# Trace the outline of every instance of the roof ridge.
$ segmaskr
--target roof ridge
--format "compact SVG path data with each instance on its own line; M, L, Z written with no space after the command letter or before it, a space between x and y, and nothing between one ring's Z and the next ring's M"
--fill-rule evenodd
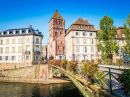
M85 25L90 25L92 24L88 23L87 19L83 20L82 18L78 18L76 22L72 24L76 24Z

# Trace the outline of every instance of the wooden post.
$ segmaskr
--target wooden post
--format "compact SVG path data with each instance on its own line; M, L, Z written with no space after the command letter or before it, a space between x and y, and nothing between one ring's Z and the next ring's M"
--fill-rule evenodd
M112 90L111 77L111 72L109 67L109 89L111 96L112 94Z

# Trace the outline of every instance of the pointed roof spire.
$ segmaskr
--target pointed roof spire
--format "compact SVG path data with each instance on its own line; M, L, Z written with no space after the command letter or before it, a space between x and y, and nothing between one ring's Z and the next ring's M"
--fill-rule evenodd
M52 17L52 19L64 19L62 17L57 10L56 10Z

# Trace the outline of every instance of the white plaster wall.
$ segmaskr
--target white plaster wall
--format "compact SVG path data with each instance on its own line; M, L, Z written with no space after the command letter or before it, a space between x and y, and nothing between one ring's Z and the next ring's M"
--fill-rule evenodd
M39 36L34 36L34 52L36 49L36 45L40 46L39 47L39 52L41 49L41 42L42 44L41 37ZM39 43L36 43L36 38L39 38Z
M0 61L0 63L6 62L22 62L22 60L22 59L21 60L21 61L18 61L18 56L21 55L21 58L22 58L22 54L23 53L18 53L18 47L23 45L21 44L23 43L19 44L18 41L18 39L23 37L21 36L15 36L17 37L4 37L0 38L1 39L3 39L3 45L0 45L0 47L3 47L3 53L0 53L0 56L3 56L4 58L4 60ZM9 60L7 61L5 61L5 56L9 56ZM6 47L9 47L9 53L6 53ZM12 53L12 47L15 47L15 53ZM12 60L12 56L16 56L16 57L15 61ZM15 38L15 44L12 44L12 39L14 39ZM6 39L9 39L9 44L6 44Z

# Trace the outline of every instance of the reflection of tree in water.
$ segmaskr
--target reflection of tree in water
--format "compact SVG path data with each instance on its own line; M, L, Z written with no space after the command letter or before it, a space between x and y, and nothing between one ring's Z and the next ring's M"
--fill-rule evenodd
M40 89L38 84L35 84L33 88L32 89L32 97L40 97Z

